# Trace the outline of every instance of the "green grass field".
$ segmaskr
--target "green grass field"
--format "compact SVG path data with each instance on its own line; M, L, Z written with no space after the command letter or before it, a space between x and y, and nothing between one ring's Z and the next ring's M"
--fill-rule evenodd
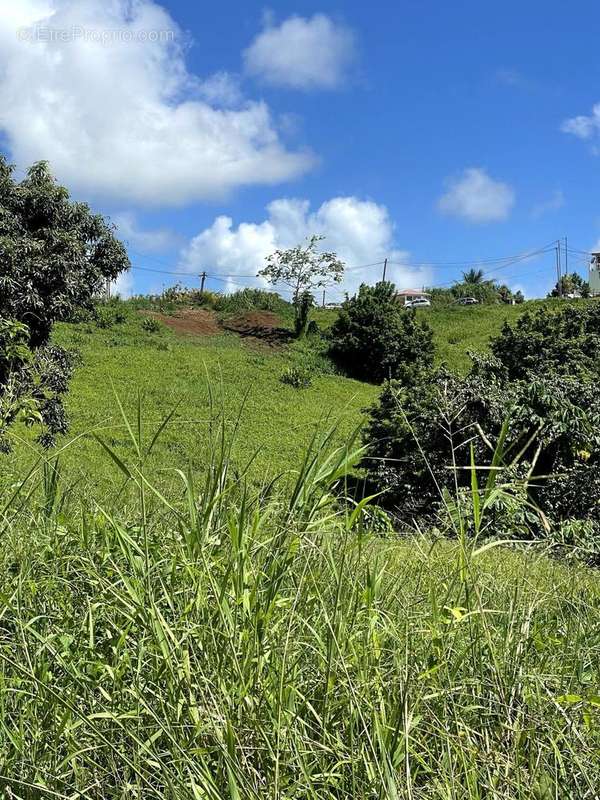
M259 481L295 466L320 421L330 418L338 423L340 441L347 437L361 421L361 410L375 399L378 388L335 375L318 374L309 388L298 390L279 381L288 366L309 362L313 354L295 346L276 348L226 332L213 336L179 336L163 325L158 333L146 333L142 328L142 316L132 311L125 322L104 330L93 324L58 325L54 340L65 346L77 348L81 358L68 395L67 409L73 426L62 444L76 438L76 444L65 447L60 460L71 481L78 481L95 492L109 491L112 470L100 456L99 446L91 434L96 433L124 456L131 450L126 431L120 419L116 394L129 414L136 406L141 392L147 435L176 407L176 411L153 455L152 464L167 471L163 479L169 480L168 470L188 463L197 470L209 461L209 427L223 414L230 430L239 425L233 457L239 469L253 459L249 475ZM38 455L23 429L13 457L0 457L0 466L5 473L23 472Z
M596 800L600 774L600 576L578 563L561 563L541 549L473 541L457 529L452 539L430 532L384 537L372 533L369 516L350 502L340 502L345 478L360 457L348 439L379 389L335 374L311 344L273 346L226 331L209 336L178 335L164 326L152 333L143 328L143 315L128 306L122 321L104 329L90 322L57 326L55 340L82 353L67 402L73 429L57 449L42 460L28 433L20 429L15 454L0 457L0 703L0 793L5 798L101 800L481 800ZM433 309L429 314L442 359L459 371L468 367L468 349L484 350L490 337L521 308ZM279 381L283 371L293 365L317 369L311 388L297 390ZM321 327L331 322L332 312L317 312ZM327 417L338 427L327 434ZM176 409L163 431L160 422Z

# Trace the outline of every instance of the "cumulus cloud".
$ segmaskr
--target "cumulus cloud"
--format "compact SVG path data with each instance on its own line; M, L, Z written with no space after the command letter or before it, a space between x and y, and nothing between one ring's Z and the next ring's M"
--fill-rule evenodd
M138 223L136 216L130 212L123 212L113 217L113 221L117 229L117 236L124 241L127 245L140 250L146 253L161 252L170 248L175 242L175 234L170 230L163 228L150 230L141 228Z
M276 184L299 176L314 164L314 157L306 152L292 152L283 145L269 109L264 102L242 102L234 79L222 73L202 80L186 71L181 33L165 9L151 0L21 0L0 3L0 132L8 141L13 157L22 167L38 159L48 159L57 176L77 191L145 204L170 205L222 197L237 187L256 184Z
M334 89L342 84L355 55L355 42L353 32L343 25L336 23L324 14L316 14L310 18L292 16L277 26L268 20L264 29L244 53L245 71L270 85L304 90L315 89Z
M600 132L600 102L592 107L592 112L589 116L583 115L578 116L565 120L561 126L561 131L572 134L581 139L588 140Z
M389 258L387 277L402 288L419 287L431 281L429 271L411 267L408 253L397 248L394 243L394 228L386 207L371 201L349 196L332 198L312 212L308 201L299 199L278 199L268 205L266 218L259 223L243 222L236 225L230 217L224 216L217 217L212 225L193 238L182 254L180 267L193 274L205 269L210 274L232 276L222 281L227 290L238 288L236 284L263 286L267 284L261 279L251 277L264 266L265 258L276 249L293 246L314 233L325 235L323 248L337 252L348 267L342 286L333 287L328 296L340 298L344 291L355 291L361 282L374 283L381 277L381 265L356 269Z
M483 168L467 168L458 178L448 181L448 191L438 200L438 207L442 213L461 218L473 223L483 223L506 220L510 213L515 201L515 193L511 185L492 179Z

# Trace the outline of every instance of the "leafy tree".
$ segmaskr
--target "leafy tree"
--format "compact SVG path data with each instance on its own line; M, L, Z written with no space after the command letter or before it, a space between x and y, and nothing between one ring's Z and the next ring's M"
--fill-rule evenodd
M0 155L0 448L8 449L7 430L20 415L28 422L42 424L41 442L50 445L55 434L66 430L66 419L60 397L67 391L72 359L64 350L49 344L53 323L68 320L83 310L92 308L95 298L107 281L115 279L130 264L124 247L114 236L113 227L83 203L71 201L67 190L55 182L45 161L32 166L22 181L15 180L12 167Z
M267 257L267 266L258 272L258 276L263 277L272 285L282 284L288 286L292 291L292 299L295 309L295 327L297 331L303 329L301 317L303 312L301 300L303 293L327 286L333 282L340 283L343 277L344 265L334 252L319 251L318 245L326 237L319 235L312 235L305 243L286 250L279 249Z
M380 282L373 286L361 285L357 295L345 301L331 331L331 355L350 374L360 379L381 383L387 378L399 378L408 383L414 380L414 373L433 364L433 350L432 332L426 321L418 318L415 309L404 309L397 300L395 286L388 282Z
M478 284L482 283L484 275L483 270L472 268L466 272L463 272L463 282L467 284Z

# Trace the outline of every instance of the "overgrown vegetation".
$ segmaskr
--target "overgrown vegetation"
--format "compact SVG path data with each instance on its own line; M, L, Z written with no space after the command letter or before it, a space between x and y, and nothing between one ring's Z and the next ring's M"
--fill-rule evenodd
M2 580L0 648L2 667L1 783L13 797L155 798L194 799L319 798L496 798L538 800L542 797L595 797L600 751L596 607L600 601L600 584L593 573L471 542L458 527L456 544L416 536L407 542L373 536L365 527L369 506L341 503L346 475L360 454L352 442L335 449L332 431L321 429L290 476L255 491L233 467L234 446L224 420L215 419L206 476L182 469L179 488L165 494L162 475L151 470L152 451L170 423L146 426L144 410L134 409L134 417L121 419L130 447L124 459L101 436L117 489L121 480L130 486L132 501L120 511L95 505L88 495L76 501L62 481L57 462L44 462L4 500L0 554Z
M598 465L600 454L600 402L597 391L600 374L597 355L600 342L600 307L593 305L579 308L567 307L552 315L541 310L534 314L524 314L513 327L505 325L501 334L492 341L492 355L474 357L471 372L463 379L442 368L419 374L417 384L388 383L372 412L365 436L371 447L366 463L370 478L378 488L385 489L387 500L406 514L431 513L443 493L469 485L470 464L486 465L491 457L491 442L503 437L502 459L494 466L499 484L508 476L521 479L522 501L498 507L499 519L489 532L497 532L499 525L516 533L545 535L554 530L563 541L561 532L566 524L573 544L581 546L593 560L600 554L600 485ZM576 540L581 530L582 541Z
M357 294L345 301L331 329L331 355L349 374L360 379L380 383L389 378L401 378L407 385L415 379L415 374L433 364L434 350L432 341L433 333L424 318L418 318L414 310L404 310L396 298L396 288L391 282L381 282L372 287L362 284Z
M39 442L49 447L57 434L66 432L67 423L61 397L67 392L72 359L70 354L49 343L52 326L58 321L70 320L91 309L99 291L104 289L106 282L115 278L130 265L123 245L115 239L112 229L100 215L93 214L85 203L71 201L67 190L55 182L45 162L34 164L20 183L14 179L12 168L0 154L0 450L9 449L8 427L21 417L29 425L38 424L41 428Z

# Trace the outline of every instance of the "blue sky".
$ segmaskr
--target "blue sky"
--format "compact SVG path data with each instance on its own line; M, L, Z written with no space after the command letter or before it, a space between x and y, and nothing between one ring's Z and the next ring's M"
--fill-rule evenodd
M60 180L115 221L128 244L135 270L120 287L127 291L156 291L177 281L194 286L201 269L210 273L209 287L221 289L256 283L252 277L273 247L290 245L313 231L323 233L351 267L343 288L353 291L361 280L374 281L381 267L356 268L390 258L390 275L402 286L448 283L469 265L479 265L529 296L544 294L555 279L553 249L513 264L491 260L536 251L565 235L574 249L589 250L600 240L600 206L596 198L600 160L600 91L596 35L600 22L600 9L594 2L575 3L566 14L564 2L513 2L279 3L270 7L252 1L211 4L140 0L23 0L0 9L0 142L20 170L39 157L48 159ZM585 264L572 253L570 264L585 271Z

